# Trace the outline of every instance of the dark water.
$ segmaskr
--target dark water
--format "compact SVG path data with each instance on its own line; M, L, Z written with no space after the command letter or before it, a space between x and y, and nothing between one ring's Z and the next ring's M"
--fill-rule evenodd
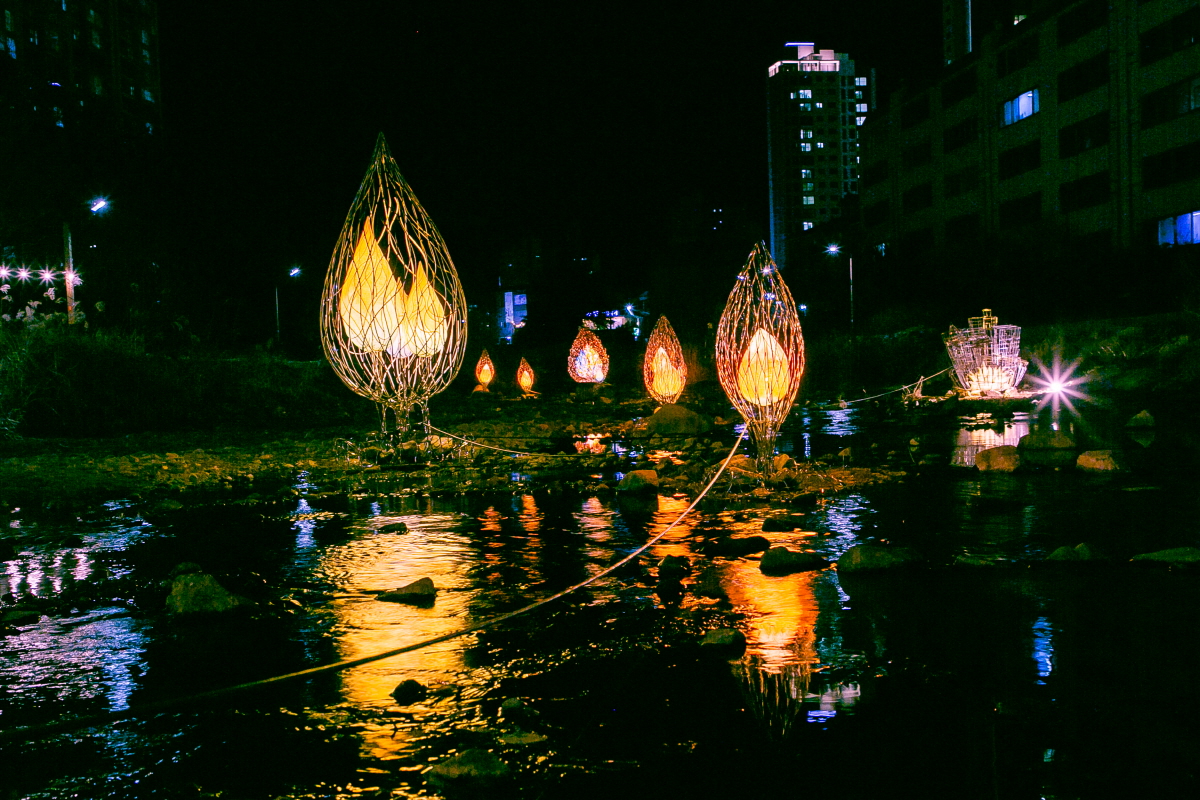
M1117 432L1106 443L1122 447L1136 470L1111 477L1055 472L994 477L949 467L1026 432L1027 420L973 420L958 429L920 433L846 410L800 416L783 448L802 458L844 449L911 467L905 481L836 495L803 512L801 531L766 534L770 540L835 560L851 546L874 538L919 547L944 570L868 578L825 571L767 578L753 559L707 560L693 552L707 528L757 534L772 506L728 504L721 488L640 560L574 596L493 629L367 665L64 732L0 739L0 798L187 797L293 798L454 796L470 792L430 781L428 767L473 747L492 750L512 771L483 797L766 796L1021 798L1195 796L1199 763L1200 572L1137 567L1127 562L1136 553L1200 543L1195 479L1163 442L1136 443ZM44 602L41 619L22 622L0 641L0 730L123 709L399 647L509 611L596 574L675 520L690 500L663 496L649 503L537 492L431 499L392 478L354 487L314 486L301 474L295 501L146 514L118 501L83 518L61 519L5 508L6 539L17 544L18 556L4 563L10 593ZM171 619L161 612L169 571L182 561L195 561L256 604L254 611L205 620ZM666 604L655 592L655 563L669 554L718 568L729 603L690 596ZM706 630L728 624L745 631L749 649L737 662L705 657L695 643ZM429 576L441 590L431 609L379 602L374 593ZM1055 548L1084 541L1113 557L1111 563L1052 567L1037 563ZM409 677L433 689L425 701L398 708L389 692ZM501 712L502 701L523 697L526 710ZM403 521L408 533L379 532L382 526Z

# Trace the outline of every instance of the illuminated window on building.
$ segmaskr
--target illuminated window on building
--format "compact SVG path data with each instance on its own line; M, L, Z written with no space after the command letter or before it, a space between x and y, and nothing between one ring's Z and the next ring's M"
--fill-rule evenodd
M801 169L801 179L813 179L813 170L809 169Z
M17 50L16 43L15 39L11 37L7 39L7 48L10 56L15 59L17 56Z
M1200 243L1200 209L1180 215L1163 219L1158 222L1158 233L1157 240L1159 245L1168 246L1196 244Z
M812 99L812 89L802 89L797 91L792 95L793 99Z
M811 191L815 190L815 182L810 181L802 183L802 191Z
M857 104L855 109L857 113L866 113L868 110L868 105L864 103Z
M1037 88L1023 93L1003 104L1003 125L1008 126L1039 112L1039 92Z
M151 55L149 49L143 49L143 62L148 65L151 63Z
M863 116L858 116L860 117L856 117L856 125L859 126L863 125L867 117Z
M801 151L805 152L809 152L813 149L811 143L804 142L800 144Z
M809 221L802 221L802 230L808 230L813 228L815 222Z
M820 149L825 147L825 143L823 142L817 142L816 145L817 148Z
M813 131L809 130L801 129L799 135L801 139L809 139L813 138Z
M154 102L153 94L148 88L143 91L143 98L148 102Z
M812 104L806 102L797 104L797 108L802 111L813 111Z
M854 96L856 100L861 100L863 96L863 94L861 90L859 90L854 92Z
M804 205L811 205L815 204L815 196L809 195L804 196L802 201Z
M855 85L860 86L867 86L867 81L866 77L855 77Z

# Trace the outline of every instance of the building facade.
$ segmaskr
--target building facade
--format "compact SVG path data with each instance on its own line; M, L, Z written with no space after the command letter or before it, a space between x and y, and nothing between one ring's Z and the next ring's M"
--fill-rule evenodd
M769 67L767 85L768 107L768 152L771 253L781 268L796 260L795 252L804 232L841 215L844 197L858 191L860 153L858 133L871 109L873 81L856 73L855 63L847 54L815 49L814 43L788 43L786 47L795 48L796 59L779 61Z
M885 253L981 253L997 242L1049 243L1063 252L1101 253L1200 243L1200 4L1194 0L1079 0L1046 3L983 36L969 53L957 48L953 61L923 86L910 87L889 97L889 107L864 128L860 193L864 242Z

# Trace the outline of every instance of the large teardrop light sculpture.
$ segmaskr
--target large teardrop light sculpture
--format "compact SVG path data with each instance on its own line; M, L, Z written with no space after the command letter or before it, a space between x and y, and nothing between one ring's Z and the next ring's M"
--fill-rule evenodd
M463 362L466 343L466 304L462 286L442 237L400 173L381 133L377 140L372 162L359 188L335 246L325 282L321 310L321 332L324 351L336 373L351 390L393 411L398 421L404 419L412 408L419 407L423 413L430 397L446 388Z
M598 336L590 330L581 327L572 345L568 359L568 370L571 377L578 383L604 383L609 366L609 357Z
M665 316L661 316L653 328L648 340L643 366L643 377L648 391L655 400L661 404L676 403L686 384L687 371L679 341L669 321Z
M742 415L755 442L760 473L767 474L772 470L775 441L780 427L792 407L805 366L803 337L796 305L765 245L761 243L754 245L744 268L738 276L719 323L716 342L716 355L719 379L730 401Z

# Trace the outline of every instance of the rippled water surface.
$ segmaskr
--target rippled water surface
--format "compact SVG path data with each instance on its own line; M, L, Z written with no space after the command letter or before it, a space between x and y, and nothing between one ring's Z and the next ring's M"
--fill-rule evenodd
M1184 570L1136 569L1127 560L1138 552L1198 544L1195 481L1167 467L1101 477L1059 472L997 476L956 469L984 447L1015 443L1030 420L974 418L942 436L866 424L852 408L804 414L780 448L800 458L855 451L911 468L905 481L826 496L815 506L788 508L728 503L723 485L636 562L553 604L489 629L380 661L60 731L0 739L0 797L361 797L455 796L465 790L433 781L428 768L473 747L494 751L511 772L484 796L758 796L820 785L822 794L847 797L1007 797L1182 796L1195 788L1200 749L1191 721L1200 708L1194 677L1200 575ZM596 575L678 519L691 498L663 496L642 501L537 492L433 499L381 478L365 486L318 486L299 475L294 502L149 513L117 501L87 517L66 519L6 508L7 535L19 552L4 564L9 594L43 603L36 619L19 619L0 643L0 729L129 709L395 648L470 627ZM833 569L774 577L761 573L756 557L723 560L698 554L713 531L758 536L835 561L854 544L878 540L917 547L943 569L883 576L840 575ZM253 603L252 610L209 619L172 619L161 611L171 570L181 562L196 562ZM656 564L668 554L691 559L690 584L711 569L727 601L658 586ZM699 652L704 631L727 625L746 633L746 652L732 662ZM1050 568L1040 562L1053 549L1083 541L1112 556L1111 563ZM380 602L376 594L427 576L439 587L432 607ZM399 707L390 692L407 678L429 687L427 698ZM761 533L764 517L791 514L796 531Z

